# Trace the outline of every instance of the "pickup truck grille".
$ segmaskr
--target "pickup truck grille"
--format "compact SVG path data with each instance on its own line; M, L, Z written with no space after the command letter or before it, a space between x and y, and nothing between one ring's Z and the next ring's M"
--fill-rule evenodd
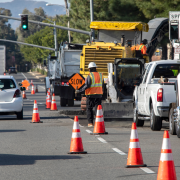
M103 73L105 75L107 75L108 74L107 63L114 63L114 59L117 58L122 58L123 50L121 49L113 49L113 48L109 50L110 49L105 48L101 49L100 47L99 49L93 48L86 48L85 51L85 67L84 71L88 71L88 64L91 62L95 62L97 66L98 66L97 71Z

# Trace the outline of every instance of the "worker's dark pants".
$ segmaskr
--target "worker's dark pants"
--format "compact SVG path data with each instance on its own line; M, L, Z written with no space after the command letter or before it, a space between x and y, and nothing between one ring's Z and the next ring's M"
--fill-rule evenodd
M96 115L98 105L101 105L101 98L91 98L87 96L87 100L86 104L87 108L87 115L88 123L93 123L94 116L93 111L93 107L95 107L95 113Z

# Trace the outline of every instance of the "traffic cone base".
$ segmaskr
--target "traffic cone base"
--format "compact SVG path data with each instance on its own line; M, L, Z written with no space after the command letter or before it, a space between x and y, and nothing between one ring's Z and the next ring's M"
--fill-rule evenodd
M88 152L84 151L82 141L80 130L78 116L75 116L74 121L72 135L70 147L70 152L67 153L70 154L85 154Z
M128 155L126 168L144 167L148 166L147 165L143 163L143 159L140 146L138 136L136 125L136 123L132 123L131 133L130 140Z
M98 105L96 117L95 122L93 133L90 133L90 135L95 135L102 134L100 135L107 134L109 133L105 131L104 116L103 118L102 106L100 105Z

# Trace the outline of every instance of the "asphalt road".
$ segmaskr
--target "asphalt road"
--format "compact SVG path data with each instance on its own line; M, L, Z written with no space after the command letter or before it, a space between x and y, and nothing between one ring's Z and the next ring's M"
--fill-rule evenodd
M70 155L66 153L70 150L70 144L71 140L73 123L73 117L70 118L64 115L60 115L58 111L50 111L45 108L45 103L46 97L45 92L44 83L29 73L13 75L19 83L26 77L34 83L39 85L39 92L34 95L30 95L30 90L25 92L28 99L24 100L24 120L17 120L15 116L0 116L0 145L0 179L17 180L60 180L84 180L88 179L93 180L108 180L112 179L131 180L156 180L164 130L168 130L168 123L163 123L162 131L152 132L149 127L149 122L146 122L144 127L138 129L138 134L144 162L147 166L147 168L125 168L129 146L131 127L131 121L105 122L106 130L110 134L98 136L90 135L89 132L94 130L91 128L87 128L87 121L84 117L80 117L81 133L84 149L89 153L85 154ZM177 179L180 179L180 158L179 154L180 150L180 140L175 136L170 135L170 140L172 148L173 156L176 169ZM37 100L39 112L42 123L35 124L31 123L34 100ZM59 97L55 97L59 110L62 109L59 104Z

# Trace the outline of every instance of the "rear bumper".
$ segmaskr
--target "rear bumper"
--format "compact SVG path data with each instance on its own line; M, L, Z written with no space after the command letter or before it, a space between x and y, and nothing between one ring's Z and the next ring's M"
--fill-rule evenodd
M17 97L19 98L12 98L14 99L10 102L0 102L0 113L5 112L13 112L11 113L16 112L20 112L22 109L23 105L23 101L22 97Z
M169 107L167 106L168 107L161 106L157 106L157 110L160 117L168 117Z

